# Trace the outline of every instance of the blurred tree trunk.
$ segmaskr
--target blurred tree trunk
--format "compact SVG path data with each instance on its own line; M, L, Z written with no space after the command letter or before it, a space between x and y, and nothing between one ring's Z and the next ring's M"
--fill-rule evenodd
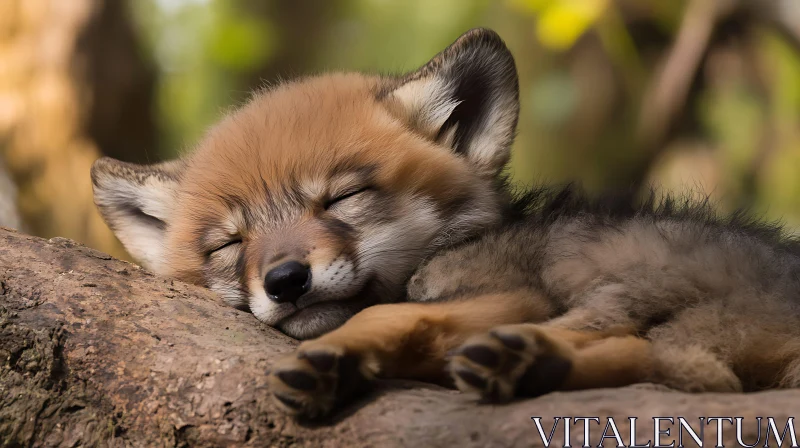
M324 44L331 28L336 25L336 18L345 11L348 1L344 0L304 0L286 1L240 0L242 7L250 14L268 18L276 28L278 41L276 47L276 53L262 66L257 68L251 73L244 73L242 81L244 85L251 88L259 87L266 81L271 83L279 79L288 79L307 74L318 68L313 65L321 59L320 52L327 48Z
M141 57L126 12L126 2L119 0L2 0L0 4L0 117L0 150L8 169L18 188L18 205L26 230L41 236L65 236L114 255L125 256L122 247L101 219L93 204L89 172L92 162L103 153L127 160L141 161L141 154L154 147L155 131L151 111L154 72Z
M85 59L85 67L79 67L88 81L92 103L85 125L88 134L96 143L103 154L126 161L138 163L155 163L157 132L155 109L155 93L156 69L152 61L146 58L138 42L132 20L128 13L128 0L91 0L96 6L96 15L88 22L78 38L76 53Z
M9 227L14 229L23 230L21 224L18 211L16 205L16 199L17 195L16 188L8 173L2 158L0 158L0 226Z

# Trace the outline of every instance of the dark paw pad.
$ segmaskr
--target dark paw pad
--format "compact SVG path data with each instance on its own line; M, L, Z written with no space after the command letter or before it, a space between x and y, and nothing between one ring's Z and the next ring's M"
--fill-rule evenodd
M274 396L277 400L289 408L293 409L298 410L302 409L303 405L301 402L295 400L290 397L277 393L275 393Z
M509 349L516 351L521 351L525 349L526 345L525 341L522 337L518 335L505 333L496 331L492 331L490 334L499 340L504 345Z
M517 386L516 396L535 397L543 395L559 389L564 382L572 367L572 363L570 360L556 356L545 355L537 358L533 364L528 368L518 381Z
M317 387L317 381L315 377L307 372L295 370L291 370L289 371L280 371L276 373L277 377L289 386L295 389L306 391L314 391Z
M286 412L303 417L312 418L324 416L368 387L369 382L360 371L361 358L353 355L345 355L343 349L335 346L322 346L300 351L276 363L269 377L271 389L277 404Z
M472 337L460 348L455 351L450 363L450 371L457 387L462 391L477 393L483 401L494 402L501 402L509 400L516 396L538 396L560 388L572 368L571 361L553 351L552 340L539 340L546 337L538 327L527 325L511 325L498 328L490 332Z
M333 369L336 363L336 355L322 351L314 351L310 352L299 353L298 358L307 360L314 368L320 372L328 372Z
M466 347L461 350L461 354L476 363L491 368L496 367L500 362L500 357L496 351L489 347L480 345L472 345Z

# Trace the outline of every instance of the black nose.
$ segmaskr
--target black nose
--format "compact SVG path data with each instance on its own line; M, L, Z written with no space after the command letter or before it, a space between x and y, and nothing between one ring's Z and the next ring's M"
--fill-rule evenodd
M293 303L310 288L311 280L310 268L296 261L289 261L278 266L269 271L265 278L265 288L271 300L280 303L289 302Z

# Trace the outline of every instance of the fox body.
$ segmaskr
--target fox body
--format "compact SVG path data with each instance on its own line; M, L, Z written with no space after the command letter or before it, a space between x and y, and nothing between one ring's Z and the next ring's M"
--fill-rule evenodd
M619 386L649 380L687 391L740 391L800 384L800 247L778 228L736 216L718 219L707 205L669 199L645 201L642 205L587 199L572 189L538 189L515 195L501 177L516 129L519 106L514 58L494 31L479 29L468 32L417 71L397 77L344 73L301 79L255 94L251 101L212 128L194 152L179 160L145 167L101 158L92 169L96 204L129 252L153 271L212 288L229 304L250 310L257 318L305 341L295 354L274 364L269 378L278 404L290 413L308 416L324 415L353 396L375 376L415 378L454 383L460 389L499 401L556 390Z

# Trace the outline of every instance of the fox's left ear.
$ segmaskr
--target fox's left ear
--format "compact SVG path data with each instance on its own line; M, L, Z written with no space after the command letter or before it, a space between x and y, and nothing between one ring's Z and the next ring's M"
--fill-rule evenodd
M483 174L496 175L508 162L518 120L519 110L518 78L513 57L501 38L491 29L474 29L465 33L452 44L419 69L398 79L389 81L379 94L379 99L385 102L391 111L406 121L412 128L435 141L448 146L467 157Z
M165 231L173 217L180 178L185 166L183 161L179 160L149 165L140 165L122 162L108 157L103 157L94 162L91 173L95 203L104 219L131 255L145 267L157 273L162 273Z

